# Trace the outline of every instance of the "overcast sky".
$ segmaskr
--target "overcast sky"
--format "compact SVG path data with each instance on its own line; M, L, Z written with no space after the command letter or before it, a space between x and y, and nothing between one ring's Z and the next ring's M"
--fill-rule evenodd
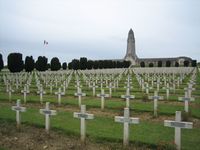
M68 62L75 58L86 57L89 59L120 59L124 57L126 52L127 36L129 29L132 28L134 32L136 40L136 52L139 57L147 58L148 57L168 57L187 56L200 61L200 0L0 0L0 51L3 55L4 61L7 61L7 55L12 52L18 52L22 53L24 57L33 55L34 59L41 55L47 56L49 60L53 57L58 57L62 62L66 61ZM45 39L49 44L44 46L43 42Z

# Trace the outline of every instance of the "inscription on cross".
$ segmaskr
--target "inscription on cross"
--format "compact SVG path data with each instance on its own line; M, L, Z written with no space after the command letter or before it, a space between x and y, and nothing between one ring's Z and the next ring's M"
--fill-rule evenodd
M73 118L77 118L81 119L80 129L81 141L81 142L85 142L86 131L86 127L85 120L92 119L94 119L94 115L92 114L90 114L86 113L86 106L85 105L81 105L81 112L74 112L73 116L75 117Z
M17 128L20 128L21 121L21 117L20 112L25 112L26 110L26 108L25 107L21 107L21 105L20 100L17 100L16 106L12 106L11 110L12 109L14 111L16 111L16 116Z
M130 95L130 93L128 89L126 91L126 95L121 95L121 99L122 98L126 99L126 107L129 108L130 103L130 99L134 99L136 97L134 95Z
M42 105L43 101L43 94L46 94L46 92L44 91L42 86L40 86L39 91L38 89L37 94L41 95L40 96L40 102Z
M49 105L51 103L47 102L46 101L46 105L45 109L40 109L40 111L39 112L44 115L45 115L45 129L47 133L49 133L50 125L50 116L55 115L57 114L56 110L50 110Z
M78 104L80 107L82 102L81 101L82 96L86 96L86 93L82 93L81 87L80 89L79 87L77 93L73 94L76 96L78 96Z
M154 91L154 96L150 96L147 98L155 100L154 101L154 116L157 117L157 106L158 108L157 101L159 100L163 100L163 96L158 96L158 92L156 91Z
M105 94L104 89L101 89L101 94L97 94L97 97L101 97L101 108L103 111L104 108L104 104L105 106L104 102L105 104L105 98L109 97L109 94Z
M193 123L191 122L182 122L181 119L181 111L176 111L175 121L168 120L164 120L164 126L170 127L174 127L175 129L175 144L177 145L177 149L180 150L181 148L181 128L183 128L192 129L193 127Z
M61 105L61 96L64 95L64 92L61 92L61 88L59 88L57 93L56 91L55 94L56 95L58 96L58 105Z
M125 145L126 147L129 143L129 124L139 124L139 118L132 118L130 117L129 108L124 108L124 114L123 118L122 116L115 116L115 122L123 123L124 125L123 140L124 147Z
M188 114L189 110L189 101L194 101L195 99L188 96L189 95L187 90L186 92L185 90L185 97L179 97L178 100L180 101L184 101L184 108L185 112L187 112Z
M27 99L27 94L31 92L27 89L27 86L24 86L24 90L21 90L21 94L22 92L24 96L24 102L25 104L27 100L26 97Z
M8 92L9 100L10 102L11 100L12 94L14 91L11 86L12 85L10 85L7 91Z

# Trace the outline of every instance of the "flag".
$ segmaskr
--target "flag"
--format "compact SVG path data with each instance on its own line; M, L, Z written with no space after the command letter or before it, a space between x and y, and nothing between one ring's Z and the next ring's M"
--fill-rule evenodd
M48 43L45 39L44 41L44 45L48 45Z

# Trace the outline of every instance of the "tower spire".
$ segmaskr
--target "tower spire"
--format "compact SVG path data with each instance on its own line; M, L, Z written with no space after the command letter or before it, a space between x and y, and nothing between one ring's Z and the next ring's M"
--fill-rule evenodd
M136 57L135 48L135 40L134 33L132 29L133 28L131 28L128 33L127 46L126 54L124 59L127 61L128 61L132 62L130 63L134 65L136 64L137 55Z

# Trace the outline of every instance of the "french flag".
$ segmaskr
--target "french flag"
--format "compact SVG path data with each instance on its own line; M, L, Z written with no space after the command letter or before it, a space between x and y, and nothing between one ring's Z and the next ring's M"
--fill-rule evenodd
M44 45L48 45L48 43L45 39L44 41Z

